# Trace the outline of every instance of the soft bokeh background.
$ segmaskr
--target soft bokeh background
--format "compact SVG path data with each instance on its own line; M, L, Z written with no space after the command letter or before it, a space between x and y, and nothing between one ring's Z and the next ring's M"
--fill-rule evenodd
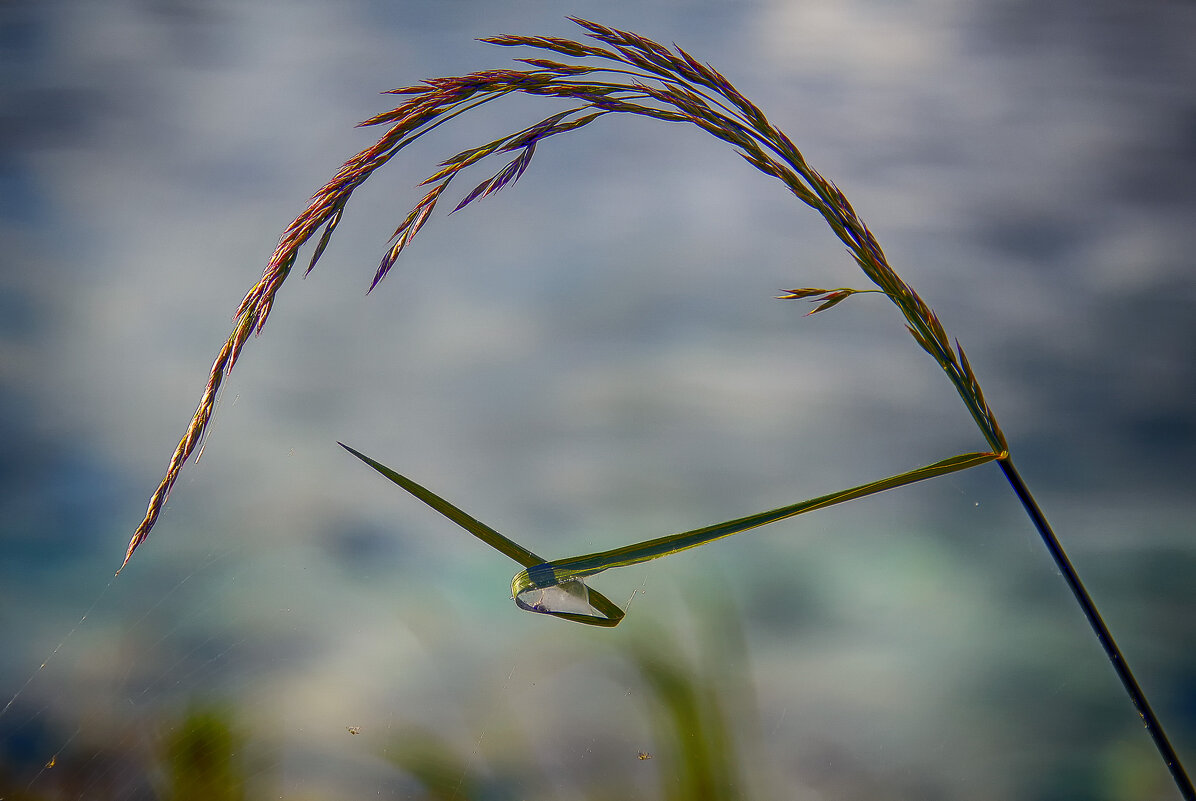
M368 299L363 295L389 232L419 195L414 186L437 160L547 115L547 105L520 101L444 129L361 189L317 272L284 288L271 321L228 383L203 460L185 470L157 530L118 580L110 577L193 408L236 305L307 196L377 132L351 127L389 104L379 91L430 77L504 65L517 53L472 41L497 32L579 36L567 13L676 42L725 71L849 195L900 270L964 343L1027 475L1190 767L1196 769L1196 542L1192 538L1196 304L1196 6L1162 0L823 0L502 2L43 0L0 5L0 796L11 798L239 798L696 798L703 770L743 798L906 799L1175 798L1175 793L1093 637L996 469L987 467L774 526L594 582L617 602L635 596L625 624L600 631L518 612L507 596L513 566L369 471L334 445L338 438L411 475L532 548L555 557L605 548L767 509L984 446L952 390L885 303L866 295L808 320L802 306L770 299L782 287L864 285L831 233L781 188L697 130L612 118L545 145L518 186L427 228L390 278Z

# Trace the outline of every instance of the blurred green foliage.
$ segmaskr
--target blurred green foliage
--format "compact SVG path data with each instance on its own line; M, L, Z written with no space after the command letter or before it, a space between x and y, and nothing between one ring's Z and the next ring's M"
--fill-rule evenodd
M165 739L163 759L167 781L162 797L170 801L241 801L245 799L244 737L236 731L232 713L215 707L194 706Z
M0 801L127 801L254 801L278 798L313 800L357 797L365 787L370 797L449 801L536 801L566 796L581 800L735 801L776 797L902 801L930 797L950 797L951 783L935 770L905 775L897 762L886 767L869 763L866 750L846 752L832 734L812 732L786 768L772 764L778 755L765 746L749 657L750 649L736 610L706 592L688 600L693 626L641 620L629 636L580 656L586 662L599 655L615 658L600 669L639 701L617 740L596 740L593 756L567 749L564 763L553 763L560 750L540 751L536 717L506 720L507 729L486 728L487 749L476 721L455 736L437 721L402 722L380 740L353 739L352 757L371 772L353 787L343 786L343 772L334 787L307 787L277 759L263 759L261 738L248 734L253 722L242 707L200 699L134 731L89 736L25 728L21 747L10 731L0 737ZM976 734L1008 764L1018 762L1024 773L1006 785L984 788L978 779L972 798L1079 799L1101 801L1169 798L1166 777L1159 772L1149 742L1127 738L1113 708L1105 712L1081 693L1065 707L1096 716L1087 721L1088 742L1063 747L1062 740L1077 725L1060 726L1058 751L1017 755L1016 731L985 741L1000 725ZM1008 669L999 675L981 676L967 694L990 716L1007 703L1014 690L999 691ZM1026 683L1036 687L1065 688L1066 663L1039 667L1044 675ZM795 770L806 782L805 789L783 782ZM1038 725L1049 725L1053 718L1043 714ZM52 760L33 755L56 751ZM500 708L511 698L494 698Z

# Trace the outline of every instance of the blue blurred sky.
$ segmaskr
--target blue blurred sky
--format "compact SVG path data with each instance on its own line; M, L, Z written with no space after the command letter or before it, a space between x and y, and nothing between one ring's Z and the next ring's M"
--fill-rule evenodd
M1147 749L1107 666L996 471L984 469L788 523L596 582L618 600L641 588L625 630L590 632L517 613L506 594L513 566L399 494L334 446L338 438L417 478L537 551L562 557L736 517L983 447L951 389L883 302L864 295L814 318L770 297L783 287L864 285L835 239L808 210L705 134L643 120L607 120L545 144L520 184L428 227L380 289L363 296L389 233L419 196L415 186L438 160L548 115L545 106L519 100L432 136L361 189L316 273L285 287L264 336L250 343L223 396L203 461L186 468L155 534L115 583L110 576L193 408L236 305L307 196L378 132L351 127L388 105L380 91L430 77L504 65L517 53L472 41L498 32L580 36L568 13L678 44L721 69L846 192L901 271L964 344L1024 470L1193 765L1196 761L1196 544L1192 543L1196 301L1196 7L1170 2L763 0L736 2L235 2L46 0L0 6L0 628L0 702L34 679L0 718L0 779L20 787L49 754L104 742L152 751L153 726L189 697L230 698L269 757L272 787L353 788L385 796L400 781L375 756L386 734L414 721L438 726L476 750L486 728L529 709L560 788L637 765L578 758L577 716L633 755L645 733L609 660L637 631L636 614L686 632L698 625L687 597L715 595L740 612L767 744L758 760L773 781L828 793L807 759L868 764L896 799L910 775L951 796L1013 799L1055 785L1063 766L1113 764L1108 748ZM34 670L92 608L44 671Z

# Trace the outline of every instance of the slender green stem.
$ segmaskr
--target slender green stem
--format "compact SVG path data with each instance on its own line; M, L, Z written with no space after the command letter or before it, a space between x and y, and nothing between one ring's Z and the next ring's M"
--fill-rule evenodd
M1040 508L1009 458L997 461L1033 523L1080 606L1156 746L1185 801L1196 801L1196 790L1144 693L1134 676L1128 663L1094 604L1079 576Z
M556 584L564 580L594 575L609 569L634 565L704 545L717 540L805 513L862 498L881 492L978 466L998 458L998 454L984 452L963 454L897 475L764 512L685 532L661 537L606 551L556 560L540 566L540 574L524 583L516 577L517 585L537 585L545 580Z

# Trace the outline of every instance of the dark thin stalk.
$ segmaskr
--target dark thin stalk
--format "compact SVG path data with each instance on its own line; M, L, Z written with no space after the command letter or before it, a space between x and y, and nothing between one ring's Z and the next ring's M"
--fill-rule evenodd
M1075 597L1157 748L1183 798L1187 801L1196 801L1196 791L1179 758L1116 642L1103 620L1072 564L1041 510L1009 457L997 461L1038 531L1047 548Z

